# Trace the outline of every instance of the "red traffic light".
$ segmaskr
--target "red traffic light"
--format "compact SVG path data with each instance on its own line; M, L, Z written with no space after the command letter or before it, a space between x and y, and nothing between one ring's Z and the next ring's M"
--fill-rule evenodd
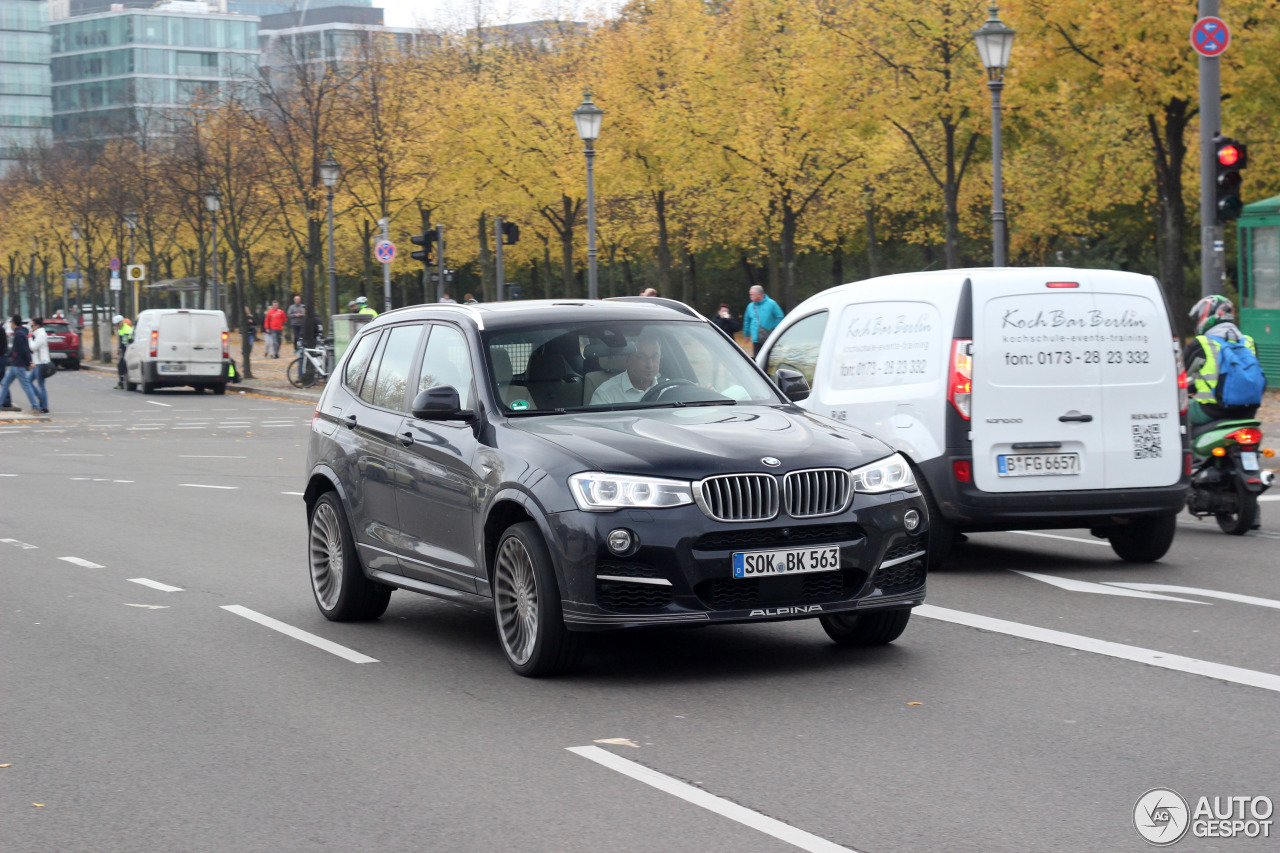
M1240 159L1240 150L1234 144L1227 144L1219 148L1217 153L1218 161L1221 165L1228 166L1235 166Z

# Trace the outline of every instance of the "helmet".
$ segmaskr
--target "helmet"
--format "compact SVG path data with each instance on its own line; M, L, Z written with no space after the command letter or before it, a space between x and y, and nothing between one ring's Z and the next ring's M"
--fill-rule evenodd
M117 314L113 316L112 321L113 324L119 324L123 322L125 318L121 315Z
M367 297L363 296L359 296L352 302L362 307L368 303Z
M1191 309L1189 316L1195 324L1196 335L1204 334L1210 329L1221 322L1235 322L1235 313L1232 304L1226 297L1219 295L1210 295L1199 300Z

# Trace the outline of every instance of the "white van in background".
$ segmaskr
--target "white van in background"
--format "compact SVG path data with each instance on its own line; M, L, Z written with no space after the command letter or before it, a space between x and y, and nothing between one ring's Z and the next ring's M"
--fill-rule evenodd
M190 386L198 392L208 387L216 394L224 394L228 377L229 351L229 332L224 313L218 310L153 309L141 312L134 327L133 342L126 348L126 390L133 390L138 387L146 394L159 387Z
M1085 527L1109 541L1120 558L1141 563L1160 559L1171 545L1188 486L1189 445L1185 425L1186 383L1162 291L1153 277L1124 272L1051 268L984 268L887 276L831 288L803 302L782 321L756 360L773 378L780 369L803 373L812 391L799 405L821 415L864 428L909 457L922 477L931 516L930 565L941 562L960 532Z

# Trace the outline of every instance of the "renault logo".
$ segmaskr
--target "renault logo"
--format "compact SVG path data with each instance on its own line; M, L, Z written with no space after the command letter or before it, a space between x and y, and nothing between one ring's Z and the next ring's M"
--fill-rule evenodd
M774 457L769 456L767 457L763 457L761 461L765 465L771 467L779 467L781 464L780 460Z

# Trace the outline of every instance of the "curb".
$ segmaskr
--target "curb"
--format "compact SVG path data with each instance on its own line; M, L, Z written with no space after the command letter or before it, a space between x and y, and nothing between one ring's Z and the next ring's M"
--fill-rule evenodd
M247 380L237 384L228 384L228 395L237 392L312 404L319 402L321 391L263 385L258 384L257 380ZM106 364L94 363L90 361L82 361L80 369L96 372L117 375L116 363Z

